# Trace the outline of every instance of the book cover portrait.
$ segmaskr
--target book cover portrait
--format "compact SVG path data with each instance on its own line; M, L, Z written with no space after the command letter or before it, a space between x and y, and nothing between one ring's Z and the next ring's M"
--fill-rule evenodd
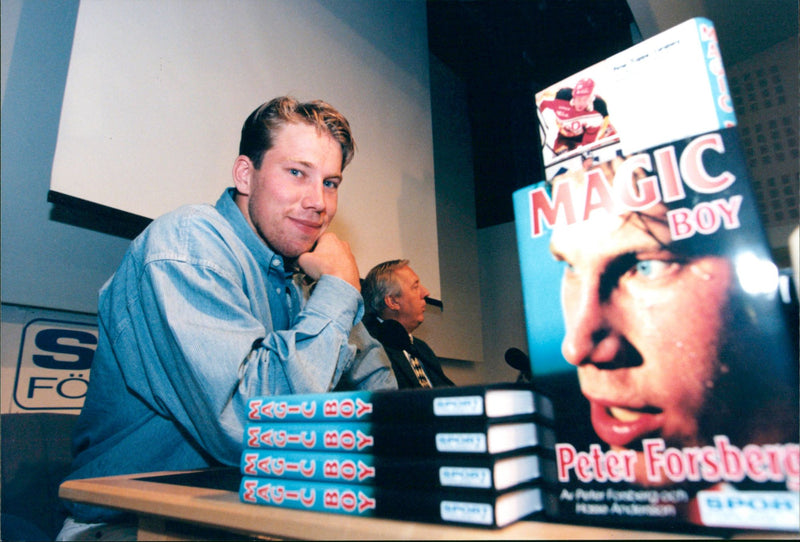
M556 447L560 508L566 516L623 523L677 521L719 527L798 530L798 488L800 484L800 446L798 442L798 358L796 330L789 329L777 291L778 276L760 220L737 133L712 22L696 18L586 70L573 79L602 83L615 132L612 145L575 147L583 152L566 162L554 154L543 137L547 180L515 192L514 199L529 347L534 380L554 398L558 443ZM537 108L544 102L563 82L537 95Z

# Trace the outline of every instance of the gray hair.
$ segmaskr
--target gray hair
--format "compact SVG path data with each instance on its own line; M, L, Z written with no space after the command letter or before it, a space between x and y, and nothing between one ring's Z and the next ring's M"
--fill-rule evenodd
M395 270L409 265L409 259L397 259L384 262L377 265L372 268L367 275L362 285L362 296L364 300L366 314L371 315L380 316L383 311L386 307L385 298L388 295L395 295L400 293L400 286L394 276Z

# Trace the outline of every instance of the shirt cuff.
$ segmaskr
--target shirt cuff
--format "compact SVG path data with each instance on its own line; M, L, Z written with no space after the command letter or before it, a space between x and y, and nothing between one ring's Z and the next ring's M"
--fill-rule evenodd
M314 312L325 315L349 333L353 326L360 321L364 313L363 299L358 290L347 281L331 275L322 275L315 284L305 308Z

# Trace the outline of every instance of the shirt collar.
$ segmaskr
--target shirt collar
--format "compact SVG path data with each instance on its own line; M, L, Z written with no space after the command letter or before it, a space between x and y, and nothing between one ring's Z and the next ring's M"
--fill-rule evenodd
M272 250L255 232L245 218L234 199L236 192L234 187L228 187L222 193L215 206L218 211L230 224L236 234L245 244L252 254L256 256L264 267L274 269L278 272L283 273L285 278L290 278L297 270L292 264L286 270L283 257Z

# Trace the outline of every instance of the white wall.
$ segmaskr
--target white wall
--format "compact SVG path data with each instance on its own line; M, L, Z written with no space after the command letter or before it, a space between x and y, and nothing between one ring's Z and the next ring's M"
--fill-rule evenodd
M2 252L1 269L3 349L2 360L4 374L15 371L25 346L21 343L22 329L43 310L47 314L62 310L65 318L93 319L98 289L115 270L129 244L130 240L66 223L55 217L47 197L67 72L79 4L76 0L53 3L34 0L2 0L3 41L2 46L2 169L0 227ZM454 120L440 116L439 123L447 129L435 169L444 179L435 212L412 197L397 200L397 215L404 221L420 222L419 213L435 219L435 225L425 232L426 243L432 239L444 256L441 263L424 252L385 253L380 258L408 257L426 284L441 272L441 295L445 311L431 307L420 335L431 343L440 356L468 361L449 363L448 372L457 383L480 382L483 360L482 320L479 293L479 267L474 212L468 131L463 116ZM403 43L394 42L369 18L375 16L375 9L358 9L361 4L371 7L372 3L318 0L320 7L333 12L338 5L348 8L340 19L373 44L372 54L392 57L400 67L413 61ZM15 381L4 377L3 408L10 404L6 386ZM358 262L363 274L378 261ZM419 127L425 137L431 137L431 125ZM358 232L380 241L373 229ZM406 175L404 181L415 184L420 179ZM418 246L412 237L403 240L410 246ZM368 141L359 144L360 152L369 147ZM465 96L459 96L461 111L465 106ZM444 109L453 104L445 99ZM428 58L425 50L426 75Z
M428 60L426 10L424 0L369 2L358 0L235 0L147 0L127 1L81 0L72 44L51 178L51 190L152 219L186 203L214 203L224 188L232 185L231 168L237 153L242 122L254 108L274 96L290 94L302 100L321 98L336 106L351 121L357 148L354 160L344 172L339 209L330 229L347 239L362 269L401 253L418 260L417 270L437 299L440 295Z

